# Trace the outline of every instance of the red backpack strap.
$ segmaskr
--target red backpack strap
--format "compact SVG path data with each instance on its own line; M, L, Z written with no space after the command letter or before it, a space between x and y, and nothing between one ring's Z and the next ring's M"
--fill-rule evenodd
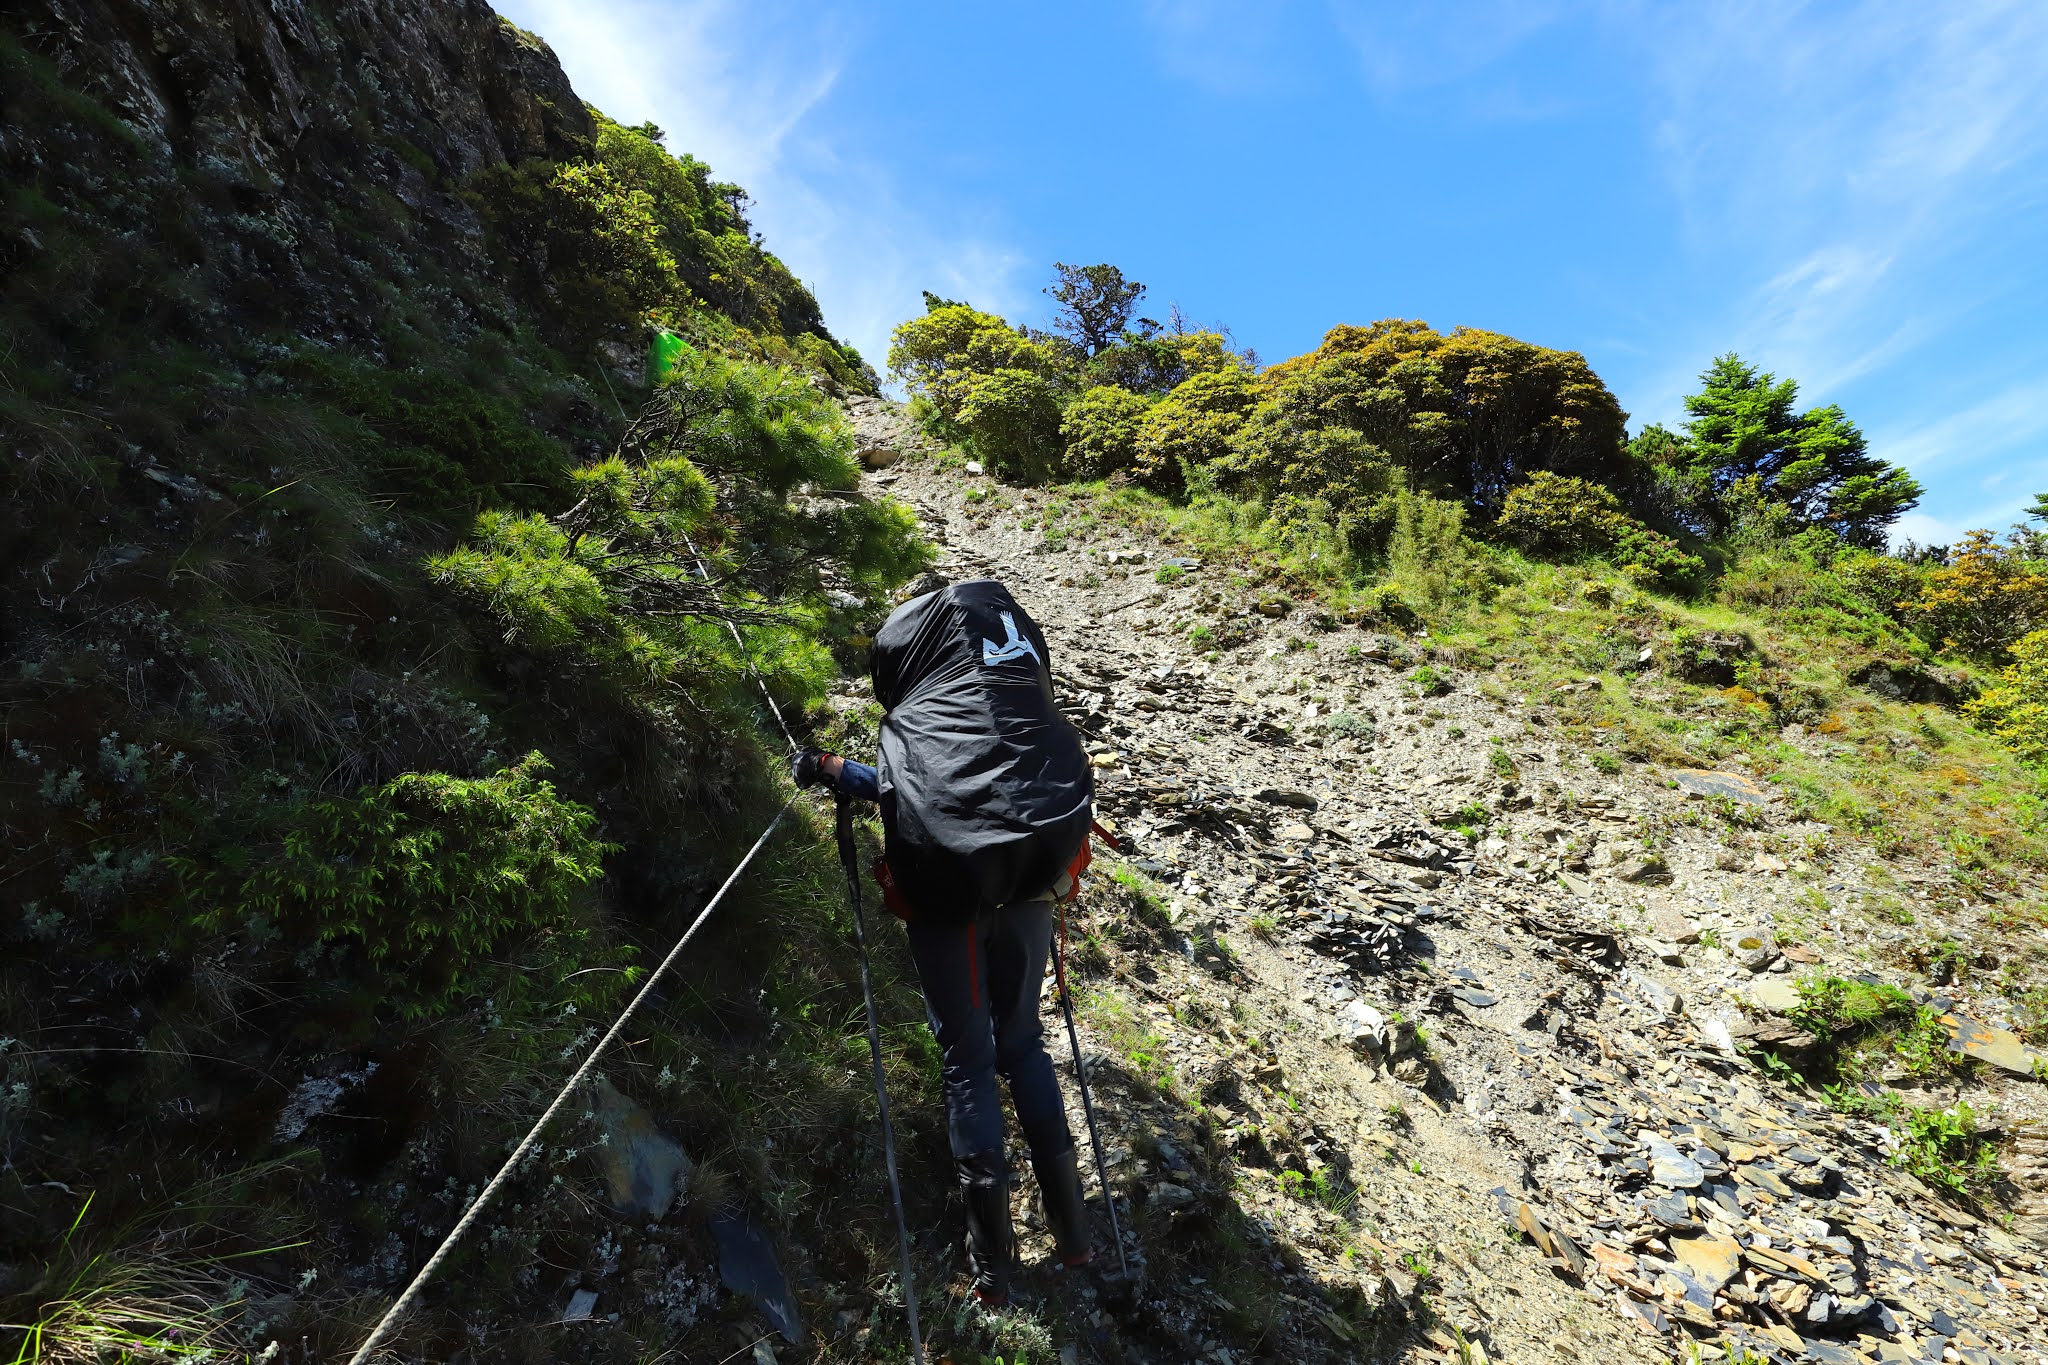
M1072 902L1078 896L1082 874L1092 865L1092 837L1084 837L1081 847L1065 874L1066 884L1064 891L1057 892L1056 899ZM1119 852L1123 851L1122 843L1098 822L1091 821L1091 836L1100 838L1111 848Z
M871 875L881 891L885 907L893 915L907 924L916 917L916 910L903 895L897 886L885 857L877 857L871 867Z

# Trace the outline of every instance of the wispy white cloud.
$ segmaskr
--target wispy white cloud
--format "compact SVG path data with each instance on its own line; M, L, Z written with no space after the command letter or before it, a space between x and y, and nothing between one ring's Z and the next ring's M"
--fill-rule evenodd
M1873 448L1914 470L1928 485L1941 489L1941 517L1915 513L1916 523L1942 529L1939 537L1900 527L1917 539L1954 539L1970 527L2002 528L2018 520L2036 495L2048 490L2048 378L2034 378L2014 384L1963 409L1926 422L1873 431Z
M1145 0L1141 15L1156 41L1155 57L1169 73L1215 95L1236 96L1273 90L1287 81L1290 64L1283 40L1285 4L1248 6L1229 0Z
M1359 68L1369 88L1383 96L1461 82L1493 68L1531 38L1571 15L1581 7L1566 0L1474 0L1456 7L1339 2L1329 10L1336 29L1356 52ZM1537 100L1525 109L1551 111L1563 107L1553 100Z
M1973 257L2048 200L2048 8L2000 1L1927 7L1873 1L1829 8L1767 4L1666 7L1618 1L1599 10L1607 32L1638 54L1665 188L1676 212L1685 267L1728 281L1726 304L1662 326L1621 396L1639 420L1672 420L1710 355L1729 350L1801 383L1806 402L1856 397L1883 415L1868 426L1874 453L1909 467L1930 486L1926 505L1900 522L1900 534L1924 541L1951 542L1969 527L2010 523L2039 484L2048 488L2048 382L2028 381L1985 393L2002 381L1996 368L1956 384L1940 363L2001 286Z
M920 309L920 288L947 289L999 308L1019 301L1020 253L1008 246L999 208L958 204L936 214L913 205L883 158L871 155L832 116L830 105L863 35L859 22L832 7L701 0L498 0L506 15L549 42L583 98L624 122L654 121L668 133L667 146L706 161L718 178L744 184L754 200L750 215L771 249L817 294L829 327L882 369L890 326Z

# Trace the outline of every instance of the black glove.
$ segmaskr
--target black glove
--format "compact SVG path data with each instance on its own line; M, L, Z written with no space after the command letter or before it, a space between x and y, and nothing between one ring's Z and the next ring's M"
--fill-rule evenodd
M790 759L791 776L796 786L801 789L816 785L824 780L821 764L827 753L813 746L806 746Z

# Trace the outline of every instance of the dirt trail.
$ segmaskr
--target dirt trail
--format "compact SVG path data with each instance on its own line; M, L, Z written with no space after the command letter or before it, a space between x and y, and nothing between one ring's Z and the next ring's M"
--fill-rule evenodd
M1525 723L1527 713L1465 687L1423 700L1410 680L1419 644L1341 627L1115 527L1044 526L1044 497L924 462L904 462L867 480L916 508L943 549L942 574L1001 577L1041 620L1063 700L1097 756L1101 807L1131 839L1130 863L1160 888L1149 942L1096 923L1082 963L1085 1037L1116 1169L1150 1262L1141 1333L1095 1318L1096 1359L1669 1360L1699 1342L1708 1361L1735 1345L1778 1360L2039 1360L2040 1247L1943 1202L1887 1162L1882 1128L1809 1105L1732 1053L1736 995L1789 976L1741 963L1735 947L1787 901L1765 864L1720 830L1673 822L1686 793L1592 771ZM1278 1312L1259 1317L1200 1269L1202 1241L1245 1239L1279 1284ZM1476 846L1449 823L1473 823L1478 805L1491 825ZM1706 928L1728 951L1675 945ZM1190 645L1191 624L1232 647Z

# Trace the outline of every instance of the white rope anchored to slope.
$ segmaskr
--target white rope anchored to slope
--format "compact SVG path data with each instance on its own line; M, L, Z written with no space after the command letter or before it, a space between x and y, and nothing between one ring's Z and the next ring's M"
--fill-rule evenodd
M663 960L580 1065L493 1178L478 1195L349 1361L349 1365L366 1365L376 1347L385 1339L487 1204L534 1147L542 1131L574 1093L621 1031L785 818L798 799L794 796L783 806Z

